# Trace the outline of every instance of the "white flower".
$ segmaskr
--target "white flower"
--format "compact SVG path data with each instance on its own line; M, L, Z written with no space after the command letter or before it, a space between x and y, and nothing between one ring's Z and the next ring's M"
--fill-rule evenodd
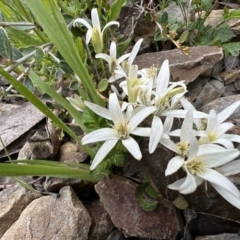
M179 109L181 107L180 100L182 96L186 93L186 88L185 84L181 81L176 83L169 83L170 74L169 69L169 64L168 60L165 60L162 65L157 78L155 98L153 99L152 104L154 104L155 108L152 124L149 145L149 152L152 153L154 152L161 138L163 131L163 124L161 118L163 116L168 116L181 118L185 117L187 111ZM194 111L193 113L193 117L207 117L207 114L202 113ZM167 85L172 84L169 86Z
M138 77L138 67L137 65L134 65L130 66L128 75L127 76L124 72L123 74L126 79L126 80L121 82L119 86L122 87L123 90L126 95L128 95L128 101L132 103L135 103L137 99L138 95L140 89L144 90L147 86L146 85L150 80L150 79L145 77L139 78Z
M74 94L74 97L66 97L66 98L71 104L75 109L82 112L85 106L83 101L82 101L81 97L76 94Z
M187 160L185 161L179 158L172 159L169 163L168 169L166 175L172 174L178 170L182 166L183 170L187 173L186 177L179 180L172 184L168 185L169 189L176 190L183 194L189 194L195 191L197 187L205 180L209 182L216 190L221 195L229 202L236 207L240 209L240 193L236 186L227 178L223 175L217 171L213 169L221 166L232 161L239 155L239 151L236 149L226 149L217 145L210 144L200 145L190 145L189 154Z
M113 82L129 74L129 70L132 65L135 58L136 57L140 47L143 40L141 37L135 44L131 52L127 61L126 60L122 61L121 65L118 65L117 70L115 70L115 75L109 79L109 82Z
M116 21L112 21L108 23L104 26L103 30L101 32L101 27L97 9L95 7L91 12L92 26L84 19L83 18L79 18L74 21L73 26L76 26L76 23L78 23L82 24L88 28L88 30L86 36L86 41L87 45L90 41L91 38L92 40L92 44L96 53L101 53L103 49L103 34L105 29L112 25L116 25L119 26L119 23Z
M97 58L101 58L108 62L109 67L109 71L113 76L113 78L115 74L114 71L119 66L121 62L128 58L130 55L130 53L124 55L117 59L117 56L116 43L113 41L110 46L110 55L105 54L103 53L99 53L94 56Z
M98 164L102 162L103 160L112 149L117 144L118 140L121 140L123 144L127 149L136 159L141 160L142 156L138 143L129 135L131 134L141 136L149 136L150 132L150 128L145 128L137 127L142 121L154 111L154 107L150 107L139 110L134 110L130 107L128 111L124 115L119 104L116 94L112 93L109 98L109 110L101 107L97 105L85 101L85 105L97 114L109 120L113 120L113 128L105 128L94 131L86 135L82 139L82 144L95 143L93 142L105 141L105 142L98 151L94 159L90 168L92 170L96 168Z
M240 136L235 134L225 134L228 130L234 126L232 123L226 122L222 123L240 106L240 101L239 101L232 104L228 107L218 114L213 110L210 111L208 120L206 130L202 130L197 133L198 136L201 136L199 140L200 145L201 144L212 143L217 143L227 148L232 148L234 147L232 141L235 142L240 142Z
M171 140L169 138L165 138L159 141L164 145L164 146L173 151L179 155L177 158L181 157L182 161L184 161L185 157L187 157L189 153L189 149L190 143L191 141L191 145L194 144L196 144L197 141L193 132L193 111L189 110L186 114L186 115L182 124L181 130L179 131L180 141L181 142L175 143ZM166 170L167 175L169 175L168 170ZM170 133L168 132L168 134L172 134Z

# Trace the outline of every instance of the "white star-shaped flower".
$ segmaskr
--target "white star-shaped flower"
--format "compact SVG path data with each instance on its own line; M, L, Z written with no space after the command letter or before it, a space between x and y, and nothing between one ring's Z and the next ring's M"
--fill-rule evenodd
M108 62L109 70L109 72L114 76L112 76L114 79L115 75L114 70L116 70L118 66L119 68L120 63L121 63L130 56L130 53L122 55L122 56L117 59L117 54L116 43L113 41L110 46L110 55L105 54L103 53L99 53L94 56L97 58L101 58ZM109 81L111 82L111 77Z
M209 182L216 190L223 197L229 202L236 207L240 209L240 193L236 186L227 178L215 169L216 168L223 166L223 165L232 161L239 155L239 151L236 149L226 149L217 145L211 144L198 145L198 144L191 145L191 142L188 156L186 160L180 159L176 159L170 161L165 174L168 175L176 172L181 166L188 176L177 181L172 184L168 185L169 189L176 190L183 194L188 194L193 193L200 184L205 180Z
M154 152L162 136L163 130L163 125L161 117L166 116L176 117L180 118L184 118L188 110L181 110L180 100L186 92L186 87L183 81L172 83L169 82L170 74L169 68L169 64L168 60L165 60L162 65L157 78L156 83L156 89L155 96L152 102L155 108L152 124L149 145L149 152L152 153ZM194 111L193 114L193 118L197 117L202 118L209 116L208 115L200 112Z
M107 155L114 147L118 143L119 139L126 148L136 159L141 160L142 156L138 143L129 135L131 134L139 136L149 136L150 132L149 128L138 127L139 124L154 111L153 107L144 108L133 110L131 106L128 111L124 114L121 109L118 99L115 93L111 93L109 97L109 109L103 108L95 104L85 101L85 105L98 115L109 120L112 120L113 124L113 128L105 128L99 129L90 133L86 135L82 138L82 144L94 143L96 142L105 141L98 151L94 159L90 168L92 170L96 168L98 164L102 162Z
M103 30L101 30L101 27L97 9L95 8L93 8L91 12L92 26L84 19L83 18L79 18L74 21L73 26L76 26L76 22L77 23L83 24L86 28L87 26L88 30L86 36L86 41L87 45L90 41L90 39L92 39L92 43L95 51L97 53L101 53L103 49L103 34L105 30L106 29L110 26L112 25L116 25L119 26L119 22L115 21L112 21L108 23L104 26Z

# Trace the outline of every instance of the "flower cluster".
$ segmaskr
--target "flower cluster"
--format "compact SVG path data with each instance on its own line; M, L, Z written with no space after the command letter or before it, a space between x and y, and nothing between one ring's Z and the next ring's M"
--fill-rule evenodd
M104 142L98 150L89 169L94 170L116 146L120 142L136 160L140 160L142 156L141 150L134 136L149 137L149 154L153 153L160 143L177 154L170 160L164 175L170 175L183 168L187 176L169 185L170 189L177 190L183 194L191 194L204 181L208 181L220 195L233 205L240 209L240 192L227 176L240 172L240 160L235 160L239 155L239 150L235 148L233 142L240 142L240 136L226 133L229 129L233 127L232 123L224 122L240 105L240 101L236 102L218 114L212 109L209 114L197 111L191 103L184 96L187 91L184 81L170 82L169 60L164 61L159 71L154 67L139 70L133 62L139 50L142 40L137 41L131 53L125 54L117 59L117 46L115 42L110 43L110 55L100 52L103 48L103 40L97 10L93 9L92 14L93 28L84 19L77 19L74 24L82 23L89 29L87 33L87 44L92 37L92 43L96 52L96 58L101 58L107 62L109 73L109 81L112 91L108 96L108 104L106 108L99 106L88 101L82 102L80 98L68 99L80 112L84 107L89 109L99 116L106 120L109 127L100 128L85 135L82 139L82 144ZM174 118L183 118L182 128L172 130ZM95 47L94 32L98 32L99 38L98 42L99 46ZM115 21L107 24L104 28L114 24L119 25ZM173 142L173 138L179 137L179 142Z

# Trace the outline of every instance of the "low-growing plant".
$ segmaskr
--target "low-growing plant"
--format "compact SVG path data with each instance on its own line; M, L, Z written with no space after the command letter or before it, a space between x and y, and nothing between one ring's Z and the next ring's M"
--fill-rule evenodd
M123 2L119 0L110 6L104 1L97 1L97 8L89 1L83 2L79 11L78 1L65 1L18 0L6 2L1 15L9 17L8 13L13 14L14 24L9 22L9 26L15 25L20 22L26 29L17 30L23 36L27 36L26 40L17 39L10 28L1 28L0 39L2 43L0 51L7 60L4 67L0 67L0 74L5 77L14 88L39 109L58 126L84 147L91 157L91 165L83 164L68 164L49 161L36 160L31 161L23 160L0 164L0 176L23 176L28 175L70 177L93 181L98 181L115 167L123 167L126 153L130 153L138 162L142 157L142 152L139 146L139 141L145 137L149 138L149 153L153 154L159 143L173 151L175 155L169 162L165 172L166 177L183 168L187 176L167 186L171 189L176 190L183 194L193 193L203 181L208 181L216 190L223 197L233 205L240 209L240 192L236 187L226 176L240 172L239 160L235 160L239 155L239 150L234 147L233 142L240 142L240 136L226 133L234 124L224 122L240 105L240 101L233 104L217 115L213 109L209 114L197 111L185 97L187 90L184 81L174 82L169 82L170 76L169 63L166 59L159 70L155 67L140 69L133 63L143 39L138 40L130 53L120 54L118 50L118 42L112 27L120 25L116 21L121 9ZM20 81L26 77L30 79L34 86L40 91L49 95L52 99L69 113L73 119L73 123L79 126L85 134L81 139L37 97ZM161 197L145 176L144 183L136 189L136 196L145 210L149 211L155 208ZM71 87L77 90L77 94L64 99L52 81L46 81L49 76L56 79L59 75L72 80ZM179 118L183 119L181 129L172 129L174 118ZM76 19L66 22L66 17L61 11L65 12ZM8 73L13 70L20 74L17 80ZM108 9L107 17L102 13ZM94 147L87 147L91 143L95 143ZM25 51L20 51L25 43ZM16 11L19 7L23 11ZM119 85L118 79L122 79ZM179 140L175 142L176 136Z
M231 55L235 56L239 55L240 47L240 43L231 41L235 36L233 32L227 23L227 21L240 18L240 10L230 10L225 6L222 16L222 20L215 26L206 25L205 23L209 16L213 8L215 3L211 0L199 1L189 1L179 0L175 2L179 7L182 13L183 21L176 18L168 15L167 11L161 10L162 12L158 18L157 16L156 22L159 30L155 33L154 40L156 41L160 41L164 42L169 40L179 49L184 53L188 55L189 53L189 46L200 46L205 45L222 47L226 56Z

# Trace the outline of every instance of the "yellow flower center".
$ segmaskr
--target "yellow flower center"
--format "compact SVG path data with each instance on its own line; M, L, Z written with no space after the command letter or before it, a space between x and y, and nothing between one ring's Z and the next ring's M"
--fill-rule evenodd
M205 168L205 165L204 164L200 159L196 157L197 158L194 158L190 160L185 162L185 164L189 172L193 175L197 175L203 172Z
M118 134L121 140L122 139L127 139L129 136L129 126L126 121L120 121L116 123L115 126L116 127L114 127Z
M157 100L156 98L155 104L157 108L157 111L155 113L156 115L160 115L163 111L169 109L170 107L170 100L166 94L165 96L161 97L160 96Z
M216 133L214 132L209 133L208 135L210 142L215 142L213 141L217 140L218 137Z
M116 59L115 59L111 61L110 70L109 68L110 73L114 74L114 70L116 69Z
M147 69L147 77L150 77L151 78L155 76L157 72L157 68L153 66Z
M188 142L180 142L178 143L177 144L178 152L180 156L185 157L188 155L189 151L189 146Z

